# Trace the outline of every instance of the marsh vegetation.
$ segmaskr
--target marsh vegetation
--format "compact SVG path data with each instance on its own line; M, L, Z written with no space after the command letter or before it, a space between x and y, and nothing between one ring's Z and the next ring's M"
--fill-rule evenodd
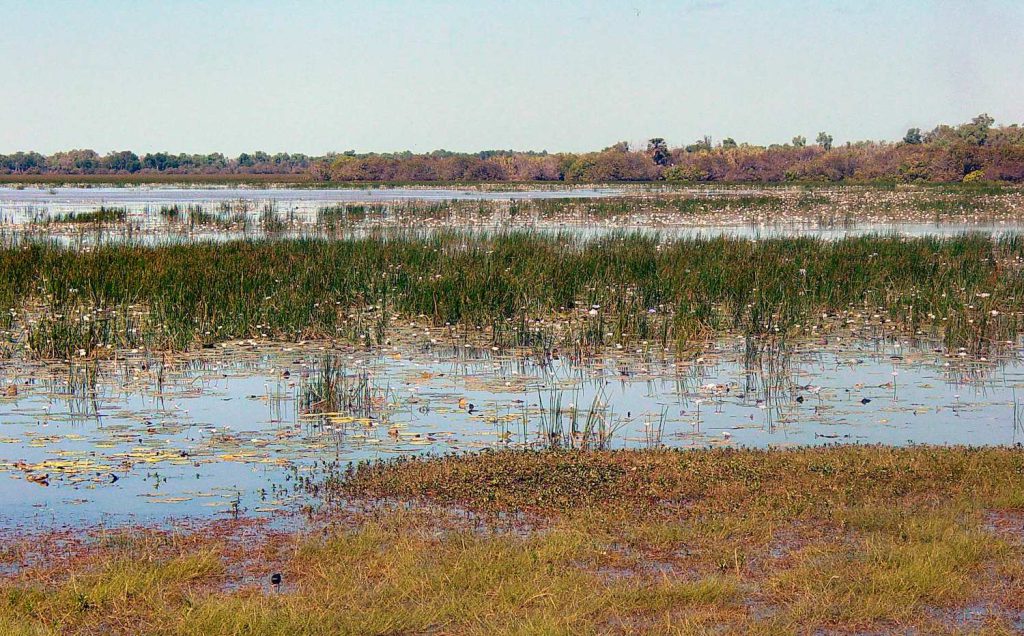
M1024 484L1021 334L1024 264L1020 191L1002 187L724 189L720 192L642 186L588 197L407 200L290 199L275 196L126 201L7 209L0 259L0 496L11 500L0 515L0 632L18 634L385 633L510 633L515 626L538 633L874 633L894 630L1014 633L1021 621ZM688 235L692 229L787 227L790 235ZM953 230L878 233L873 223Z
M849 447L791 451L587 452L514 452L361 467L340 485L349 501L369 504L334 517L307 533L265 532L254 540L251 526L225 523L187 531L101 531L89 536L48 536L5 546L4 562L31 563L1 582L0 625L10 634L54 634L361 633L539 633L858 633L901 630L1014 633L1019 626L1022 572L1021 478L1024 456L1019 450ZM68 546L42 561L40 551L59 543ZM381 500L415 502L412 506L381 505Z
M123 348L182 350L242 338L289 340L333 338L370 345L386 343L394 325L411 318L454 329L463 328L495 346L566 350L643 342L661 347L694 345L717 334L735 333L758 338L824 335L837 329L868 327L908 334L942 334L948 346L981 350L1016 337L1021 309L1024 238L971 236L943 239L868 236L831 241L803 238L751 241L727 238L666 240L628 232L587 241L571 234L514 233L489 235L451 231L424 236L396 235L336 240L307 239L212 242L160 246L104 245L82 251L35 243L0 248L0 298L10 351L20 347L42 358L88 357Z

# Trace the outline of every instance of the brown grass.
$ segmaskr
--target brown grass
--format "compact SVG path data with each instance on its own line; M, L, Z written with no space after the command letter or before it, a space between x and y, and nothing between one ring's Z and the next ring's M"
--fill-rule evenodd
M1024 607L1024 451L1017 449L835 447L786 451L660 451L496 453L364 466L325 485L336 503L361 504L362 514L342 506L302 533L227 537L223 529L209 528L182 535L141 530L81 542L64 557L24 568L0 583L0 634L324 634L891 633L1015 633ZM272 572L282 572L285 583L279 593L267 581ZM7 550L8 559L26 560L24 550Z

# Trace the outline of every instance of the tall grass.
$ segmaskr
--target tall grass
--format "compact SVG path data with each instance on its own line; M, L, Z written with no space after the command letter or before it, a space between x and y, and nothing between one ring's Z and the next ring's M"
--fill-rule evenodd
M388 386L379 386L373 379L367 370L349 372L337 356L326 356L321 359L309 381L303 384L299 396L300 411L305 414L326 413L344 414L348 416L378 420L384 407L387 403L390 391Z
M50 219L52 222L61 223L98 224L122 222L127 219L127 212L126 208L120 207L108 207L102 206L95 210L87 212L74 212L56 215Z
M423 316L436 323L478 327L500 346L599 346L638 339L670 346L728 331L757 338L850 324L910 332L928 329L945 334L949 346L981 347L1016 335L1024 297L1024 239L972 237L911 239L871 236L828 242L805 237L754 241L725 238L662 241L657 236L621 233L590 241L571 234L545 235L524 232L490 235L443 232L428 236L405 234L334 240L300 239L150 246L106 245L85 252L34 242L0 249L0 325L41 357L66 357L107 347L183 348L234 338L339 337L367 343L388 338L393 316Z

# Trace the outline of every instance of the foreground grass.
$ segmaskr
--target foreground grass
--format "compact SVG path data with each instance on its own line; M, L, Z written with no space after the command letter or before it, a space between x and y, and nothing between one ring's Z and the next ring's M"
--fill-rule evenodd
M185 535L140 530L82 544L67 557L28 568L0 583L0 631L13 634L352 634L859 633L1015 633L1024 606L1024 451L1017 449L835 447L786 451L734 451L510 452L366 465L324 485L349 511L330 514L324 529L234 545L214 530ZM275 570L284 574L280 593L266 583ZM353 513L351 503L377 501L371 512ZM383 499L418 505L380 506Z
M947 499L976 499L1001 508L1024 507L1024 493L1017 488L1024 479L1024 453L1021 449L940 447L835 446L792 450L736 449L566 452L507 451L439 458L405 457L391 461L360 464L325 479L322 487L333 494L430 501L485 512L535 511L565 513L581 507L632 511L681 506L722 515L739 509L784 517L829 514L834 508L852 505L886 506L902 498L921 495L940 496Z
M35 243L0 249L0 328L8 327L8 342L25 345L40 358L64 358L120 348L182 349L229 339L333 337L368 343L387 340L395 322L422 319L435 326L458 325L481 330L500 346L560 347L593 346L644 340L667 346L730 331L752 336L820 332L835 326L873 327L882 331L929 329L945 336L950 346L981 347L1016 336L1024 298L1024 239L967 236L950 239L865 237L829 242L806 238L751 241L725 238L666 241L631 233L588 241L576 236L521 233L493 236L441 233L428 237L406 235L339 240L240 241L151 247L114 244L83 252Z

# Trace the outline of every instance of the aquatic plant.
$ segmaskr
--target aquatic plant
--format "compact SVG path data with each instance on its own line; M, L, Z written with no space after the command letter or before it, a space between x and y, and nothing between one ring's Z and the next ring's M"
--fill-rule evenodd
M948 239L865 236L829 242L806 237L755 241L725 238L665 240L653 235L617 233L591 240L572 234L439 232L431 235L385 234L335 240L304 239L235 241L151 246L110 244L80 251L32 242L0 247L0 311L10 315L9 336L41 357L76 357L119 347L184 348L237 338L337 338L367 344L383 342L392 335L394 317L423 317L436 326L475 330L499 347L580 350L642 342L663 347L698 343L717 333L739 333L755 347L765 338L813 336L840 329L945 335L947 346L983 350L1015 337L1024 307L1024 239L966 235Z
M368 369L350 372L337 356L328 355L323 357L315 368L309 381L302 384L299 397L299 409L302 414L340 414L352 417L379 420L389 401L389 386L379 386L373 380Z
M126 221L127 215L127 210L123 208L108 207L103 206L90 212L76 212L58 215L52 217L51 221L57 223L96 224L114 223Z

